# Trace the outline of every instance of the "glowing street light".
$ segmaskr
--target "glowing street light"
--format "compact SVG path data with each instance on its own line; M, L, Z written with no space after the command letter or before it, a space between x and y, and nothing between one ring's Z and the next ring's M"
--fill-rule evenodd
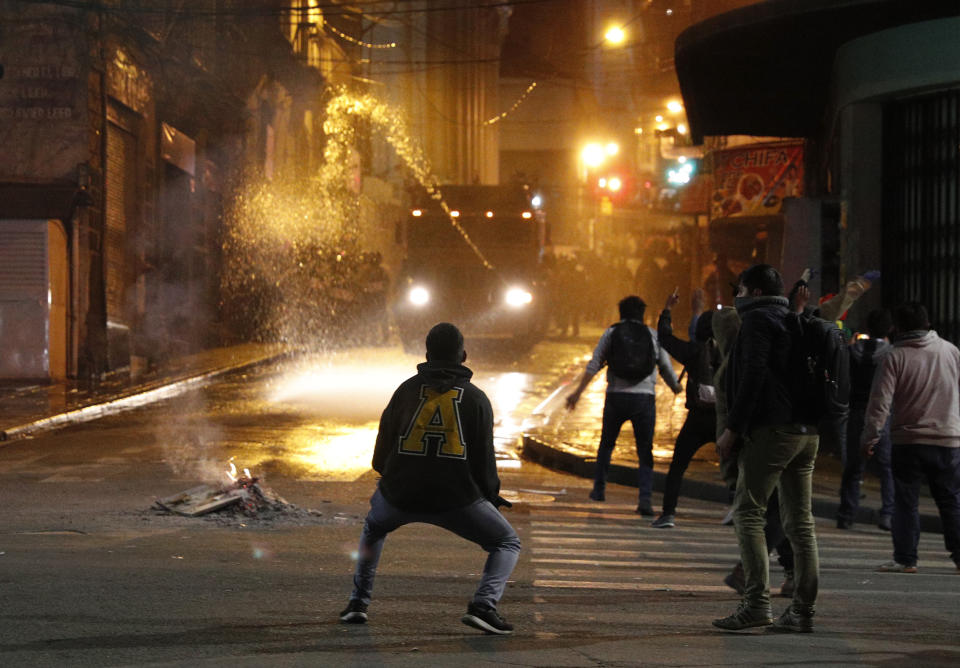
M626 37L624 30L618 26L614 26L607 30L604 36L605 40L611 44L617 45L623 43Z
M667 102L667 110L674 114L682 112L684 108L682 103L679 100L672 99Z
M608 156L616 156L619 152L619 145L615 142L608 142L605 147L605 151Z
M586 166L594 168L600 166L606 160L606 154L603 146L599 143L591 142L584 147L581 153L581 159Z

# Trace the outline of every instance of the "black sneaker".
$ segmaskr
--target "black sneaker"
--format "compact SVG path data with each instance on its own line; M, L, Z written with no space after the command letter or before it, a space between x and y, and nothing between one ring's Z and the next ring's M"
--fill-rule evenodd
M601 502L605 502L605 495L603 491L599 491L594 488L589 494L589 498L594 501Z
M880 515L878 518L877 527L884 531L891 531L892 527L891 522L891 515Z
M672 514L662 514L650 523L652 528L671 528L675 527L675 516Z
M758 609L749 607L746 603L741 603L736 612L724 618L715 619L712 623L715 627L725 630L737 631L746 629L771 625L773 622L769 609Z
M469 603L466 614L460 619L464 624L481 630L488 634L510 635L513 631L513 626L507 622L494 608L479 605L474 603Z
M347 607L340 613L339 618L342 623L360 624L366 623L368 619L367 610L368 606L357 599L351 599L348 603Z
M784 612L771 626L770 630L776 632L812 633L813 629L813 613L805 614L800 612L795 606L791 605Z
M649 502L640 502L636 508L635 512L643 516L654 516L655 514L654 510Z

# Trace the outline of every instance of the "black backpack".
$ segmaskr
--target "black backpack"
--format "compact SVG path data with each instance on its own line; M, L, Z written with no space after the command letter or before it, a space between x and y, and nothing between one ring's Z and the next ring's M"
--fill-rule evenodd
M637 383L649 376L653 372L656 361L656 354L653 342L653 338L648 327L640 321L634 320L624 320L612 326L611 344L607 358L607 362L612 373L617 377L630 382Z
M844 431L849 410L850 378L849 352L841 331L833 323L811 315L790 313L786 317L786 326L790 335L789 380L788 385L793 406L793 419L800 424L822 425L842 436Z

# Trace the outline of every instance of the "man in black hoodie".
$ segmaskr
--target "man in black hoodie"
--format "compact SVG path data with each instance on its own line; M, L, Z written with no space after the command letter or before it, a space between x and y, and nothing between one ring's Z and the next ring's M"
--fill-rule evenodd
M417 522L437 525L481 546L488 554L481 580L461 622L492 634L510 634L514 628L495 609L521 551L518 535L496 507L509 504L499 496L500 483L493 450L493 413L485 393L469 382L473 372L462 364L466 359L461 332L451 323L438 323L426 336L426 363L418 364L418 373L398 386L382 415L371 466L382 476L370 502L370 508L362 531L352 593L346 609L340 615L341 622L365 623L377 566L386 535L405 524Z

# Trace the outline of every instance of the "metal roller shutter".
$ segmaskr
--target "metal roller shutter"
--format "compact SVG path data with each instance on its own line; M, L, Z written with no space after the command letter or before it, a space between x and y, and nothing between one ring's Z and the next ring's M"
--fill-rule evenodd
M47 267L46 228L34 221L1 221L0 226L0 301L15 301L30 300L45 301L47 288Z
M134 201L133 184L133 170L135 165L136 147L135 136L112 123L107 126L106 214L106 226L104 250L105 256L107 317L110 322L118 324L127 324L124 306L125 282L127 221L130 216Z
M955 343L960 341L960 178L960 91L954 90L892 102L884 112L884 206L883 239L884 299L891 306L910 300L918 300L925 305L939 334Z

